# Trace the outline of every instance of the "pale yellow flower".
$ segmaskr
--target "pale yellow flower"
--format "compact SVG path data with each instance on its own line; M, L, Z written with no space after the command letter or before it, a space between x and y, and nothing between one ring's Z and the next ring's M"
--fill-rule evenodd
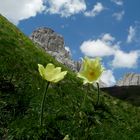
M78 77L83 79L84 80L84 84L89 83L93 83L98 81L104 69L100 62L100 58L92 59L91 59L87 57L85 57L82 61L82 66L80 71L77 75Z
M56 67L55 69L55 66L51 63L47 64L47 65L44 69L44 66L40 64L38 64L38 68L39 72L43 79L44 79L50 82L56 83L63 79L64 77L67 73L67 71L65 71L61 72L61 67Z

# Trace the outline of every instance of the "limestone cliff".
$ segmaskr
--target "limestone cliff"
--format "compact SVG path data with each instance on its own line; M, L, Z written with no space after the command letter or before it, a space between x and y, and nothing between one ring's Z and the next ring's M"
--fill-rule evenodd
M127 86L136 85L140 85L140 74L131 73L127 73L127 75L126 73L122 79L118 81L116 85L119 86Z
M40 27L42 28L39 28L34 31L33 32L30 37L30 39L37 43L43 48L51 55L56 59L63 64L67 66L74 71L78 71L78 70L80 63L81 62L76 62L71 59L71 55L70 52L65 49L65 45L63 37L52 30L52 29L44 27Z

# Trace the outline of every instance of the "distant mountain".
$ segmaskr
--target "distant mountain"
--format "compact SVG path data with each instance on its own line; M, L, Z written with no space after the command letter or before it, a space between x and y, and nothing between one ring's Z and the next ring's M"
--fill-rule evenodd
M108 93L113 96L123 100L125 100L135 105L140 106L140 74L130 73L126 73L128 74L125 74L123 78L117 82L116 86L112 87L103 87L102 90Z
M131 73L127 73L127 75L126 73L122 79L118 81L116 85L119 86L129 86L136 85L140 85L140 74Z
M140 86L138 85L132 85L134 86L130 85L132 86L128 85L130 86L121 86L107 87L101 88L101 90L110 94L111 96L116 97L122 100L124 100L134 105L139 106L140 106Z

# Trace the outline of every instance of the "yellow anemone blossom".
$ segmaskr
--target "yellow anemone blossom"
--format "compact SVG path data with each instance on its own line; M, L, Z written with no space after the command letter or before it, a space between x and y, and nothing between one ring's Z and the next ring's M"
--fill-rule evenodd
M87 57L86 56L83 60L82 58L82 66L80 71L77 75L78 77L83 79L84 80L84 84L89 83L97 82L101 75L104 69L100 62L101 60L101 59L97 57L96 59L91 59Z
M55 66L51 63L47 64L47 65L44 69L44 66L40 64L38 64L38 68L39 72L43 79L44 79L50 82L56 83L63 79L64 77L67 73L67 71L65 71L61 72L61 67L56 67L55 69Z

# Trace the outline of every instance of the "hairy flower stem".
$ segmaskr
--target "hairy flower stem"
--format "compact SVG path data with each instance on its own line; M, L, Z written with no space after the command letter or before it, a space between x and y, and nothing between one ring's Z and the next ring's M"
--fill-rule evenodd
M87 94L88 93L85 93L83 101L81 107L82 109L84 107Z
M87 88L87 93L85 93L83 101L81 107L82 109L85 105L85 102L87 97L88 91L88 85Z
M98 106L99 102L99 95L100 91L99 84L97 81L96 85L97 83L97 95L98 93L97 100L95 106L96 108Z
M46 95L50 82L47 82L46 88L44 94L43 93L43 98L41 104L41 113L40 120L40 124L42 127L43 118L44 104L46 96Z

